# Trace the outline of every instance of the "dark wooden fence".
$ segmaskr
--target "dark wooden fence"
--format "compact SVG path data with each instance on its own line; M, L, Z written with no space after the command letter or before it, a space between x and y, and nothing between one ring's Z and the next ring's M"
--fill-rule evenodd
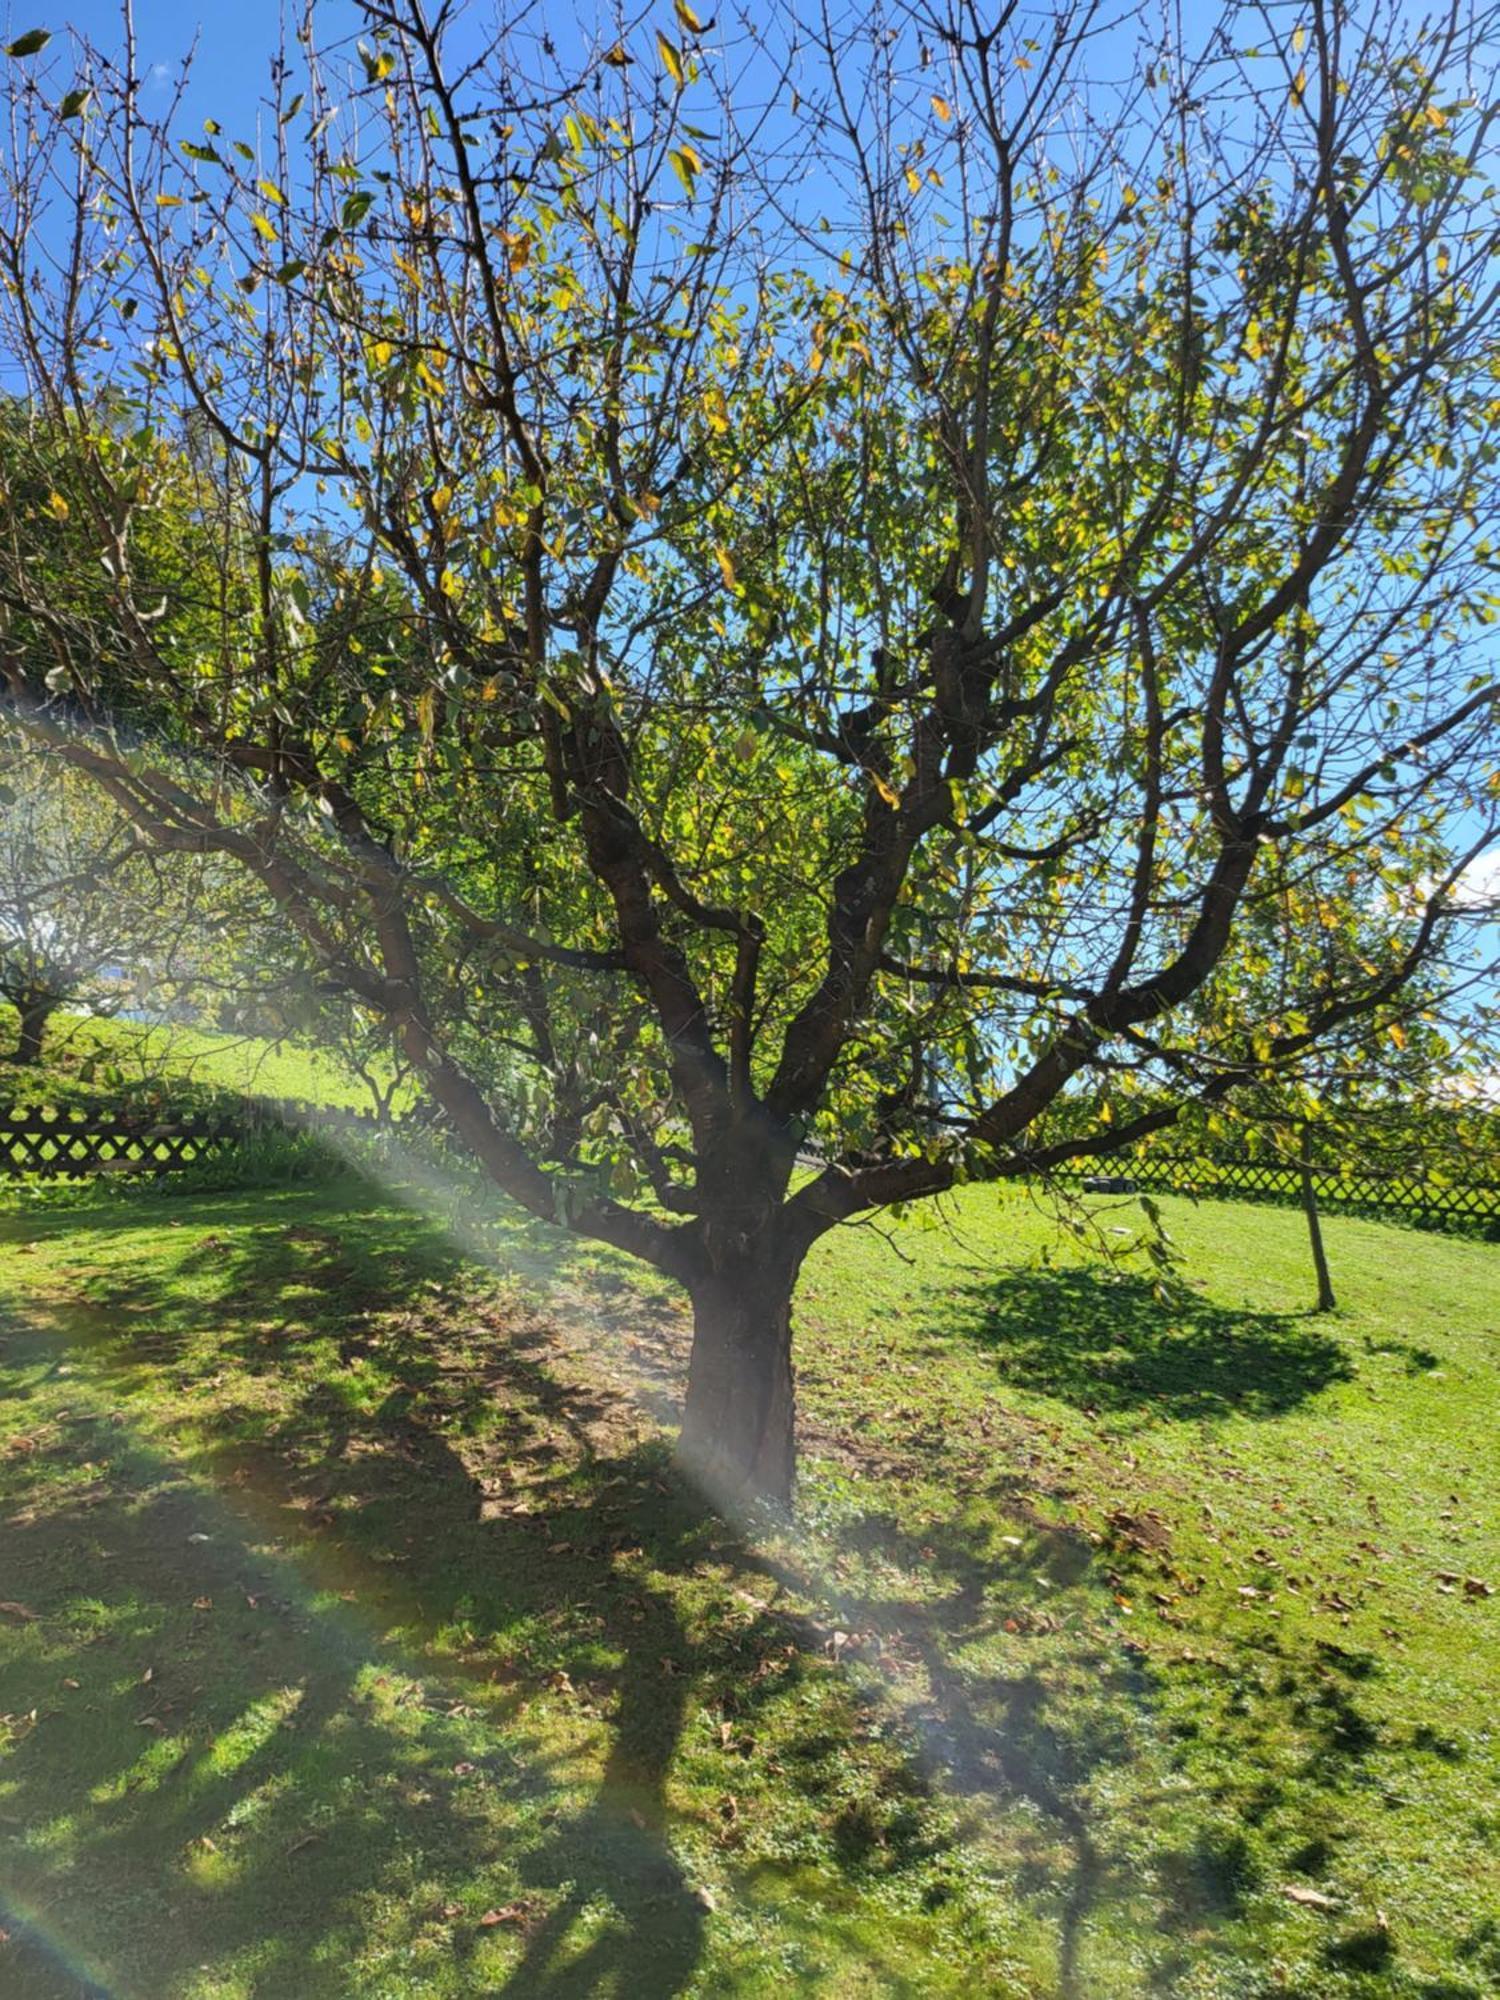
M1319 1207L1370 1213L1397 1214L1433 1223L1500 1224L1500 1185L1478 1180L1459 1181L1395 1174L1352 1165L1345 1167L1315 1167L1312 1171ZM1154 1152L1122 1157L1099 1165L1096 1178L1125 1182L1142 1191L1179 1193L1196 1197L1286 1203L1300 1200L1299 1172L1295 1164L1246 1158L1217 1160Z
M343 1132L369 1136L383 1128L375 1115L288 1100L256 1099L230 1113L165 1115L90 1107L51 1109L0 1107L0 1177L84 1178L99 1173L162 1173L191 1166L237 1148L258 1131L307 1129L333 1138Z
M159 1116L125 1110L0 1108L0 1177L84 1178L99 1173L160 1174L187 1167L232 1151L257 1132L305 1130L336 1141L340 1136L368 1139L392 1128L373 1114L283 1099L248 1099L233 1112ZM1317 1167L1314 1176L1320 1207L1357 1212L1397 1214L1433 1224L1488 1225L1500 1230L1500 1185L1477 1180L1453 1181L1383 1173L1369 1169ZM1107 1159L1083 1175L1103 1187L1279 1203L1300 1199L1296 1166L1250 1158L1215 1160L1153 1151ZM395 1120L395 1129L423 1121L409 1117Z

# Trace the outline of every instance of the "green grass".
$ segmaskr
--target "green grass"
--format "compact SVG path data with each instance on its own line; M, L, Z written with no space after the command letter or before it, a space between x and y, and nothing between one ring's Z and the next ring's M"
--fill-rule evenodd
M1343 1218L1326 1225L1344 1310L1314 1316L1297 1218L1275 1210L1164 1200L1186 1283L1176 1296L1085 1252L1020 1197L971 1192L942 1227L846 1232L814 1253L798 1301L807 1462L799 1530L757 1540L705 1521L672 1488L657 1422L679 1378L685 1328L675 1299L608 1258L501 1219L487 1233L498 1276L461 1257L438 1225L353 1183L0 1216L0 1926L0 1991L30 2000L280 2000L760 1994L1480 2000L1500 1983L1500 1761L1493 1713L1496 1604L1463 1583L1500 1583L1493 1420L1500 1267L1491 1248ZM1101 1240L1134 1223L1130 1204L1099 1205Z
M358 1110L371 1110L370 1092L331 1053L290 1043L272 1043L254 1036L218 1034L182 1025L150 1025L126 1020L59 1014L50 1024L43 1066L26 1069L0 1064L0 1102L75 1104L117 1101L122 1090L164 1089L169 1093L185 1085L203 1090L286 1098ZM13 1012L0 1003L0 1050L14 1044Z

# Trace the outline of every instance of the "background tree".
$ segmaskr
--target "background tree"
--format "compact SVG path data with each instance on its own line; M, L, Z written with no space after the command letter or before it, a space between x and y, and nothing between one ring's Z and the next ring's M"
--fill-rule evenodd
M843 35L783 12L736 40L689 8L562 53L524 10L484 47L448 8L373 3L350 71L303 38L276 63L258 137L144 118L135 54L17 46L0 269L29 447L55 474L25 533L84 532L99 553L115 639L107 670L14 554L5 562L3 670L14 713L164 846L231 855L253 874L325 972L380 1017L476 1160L524 1208L643 1257L687 1286L696 1314L681 1456L718 1500L789 1493L794 1464L790 1294L809 1244L859 1212L1112 1151L1286 1062L1384 1003L1441 943L1448 878L1490 837L1495 692L1480 637L1496 610L1484 527L1496 411L1488 12L1451 7L1417 39L1398 5L1313 1L1301 19L1228 10L1190 45L1080 2L1042 13L902 10ZM1394 967L1349 967L1296 1019L1259 1014L1225 958L1298 865L1337 868L1376 838L1448 855ZM135 552L183 464L202 491L181 618L141 587ZM1048 1110L1092 1077L1154 1084L1150 1108L1046 1140ZM809 1134L827 1164L795 1176Z
M1224 1028L1232 1052L1239 1019L1257 1018L1266 1039L1287 1037L1358 980L1384 997L1347 1018L1314 1044L1273 1062L1224 1102L1179 1120L1180 1136L1210 1155L1228 1149L1282 1165L1295 1173L1308 1230L1318 1310L1334 1310L1336 1297L1321 1226L1317 1185L1330 1170L1411 1182L1483 1176L1495 1143L1480 1102L1465 1106L1465 1091L1480 1089L1493 1070L1495 1050L1492 968L1487 964L1486 915L1459 891L1451 899L1442 955L1417 950L1425 896L1421 841L1377 839L1335 870L1292 874L1250 910L1214 984L1233 993L1233 1011ZM1220 1029L1204 1006L1200 1033L1206 1058Z
M41 1062L49 1023L63 1009L108 1016L127 1006L154 1008L166 1005L186 971L184 947L194 928L180 868L144 851L133 826L64 765L31 749L0 755L0 996L17 1011L18 1044L3 1060L27 1066Z

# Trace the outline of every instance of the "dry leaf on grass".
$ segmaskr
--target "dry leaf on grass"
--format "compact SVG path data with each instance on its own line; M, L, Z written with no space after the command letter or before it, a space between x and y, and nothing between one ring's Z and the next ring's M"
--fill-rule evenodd
M1283 1884L1280 1892L1289 1900L1301 1906L1322 1911L1333 1911L1340 1907L1339 1899L1314 1888L1297 1884Z

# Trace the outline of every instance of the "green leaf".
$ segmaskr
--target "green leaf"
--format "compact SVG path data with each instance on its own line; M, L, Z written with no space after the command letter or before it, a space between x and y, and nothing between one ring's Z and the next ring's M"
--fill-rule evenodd
M66 120L81 115L90 103L93 94L89 89L84 88L71 90L64 96L59 107L59 118Z
M5 53L11 58L24 58L38 53L47 45L51 38L51 32L44 29L38 28L26 32L7 46Z
M366 190L359 190L345 198L341 211L341 227L346 230L354 230L365 217L374 203L374 194Z

